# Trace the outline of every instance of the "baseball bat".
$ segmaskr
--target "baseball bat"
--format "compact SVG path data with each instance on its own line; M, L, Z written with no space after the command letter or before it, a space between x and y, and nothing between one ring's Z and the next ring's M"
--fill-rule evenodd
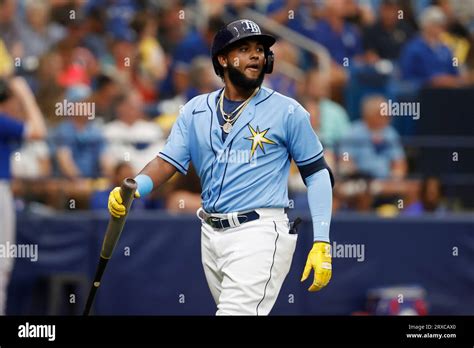
M126 178L121 185L121 193L123 201L123 204L126 208L126 214L119 218L117 218L110 216L101 251L98 265L94 279L87 300L83 315L88 316L94 301L97 290L100 286L101 280L109 260L112 256L114 250L122 232L135 192L137 188L137 183L132 178Z

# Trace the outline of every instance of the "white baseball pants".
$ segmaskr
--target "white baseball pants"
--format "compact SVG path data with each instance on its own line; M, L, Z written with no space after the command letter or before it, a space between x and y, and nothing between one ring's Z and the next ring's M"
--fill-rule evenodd
M15 215L14 204L9 182L0 180L0 245L6 245L6 242L15 243ZM7 291L11 272L13 265L13 260L10 258L6 258L0 257L0 315L5 315L6 309Z
M201 244L202 262L209 287L218 309L215 315L268 315L275 303L285 278L289 272L297 240L297 234L289 234L289 223L288 218L283 209L257 209L260 219L245 223L239 226L223 230L214 229L206 223L202 221L201 238Z

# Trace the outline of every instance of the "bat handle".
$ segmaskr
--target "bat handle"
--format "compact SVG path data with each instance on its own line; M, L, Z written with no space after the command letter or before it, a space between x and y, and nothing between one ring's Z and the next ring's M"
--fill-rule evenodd
M109 259L110 259L122 232L127 215L127 214L119 218L110 217L103 243L99 261L94 280L89 293L83 315L85 316L89 315L92 306L95 298L96 293L100 285L102 277ZM135 192L137 188L137 183L132 178L127 178L122 182L121 189L121 195L123 200L123 204L126 208L127 213L128 213L134 197Z
M137 184L134 179L128 178L122 182L121 189L121 194L123 201L122 203L125 207L127 213L123 216L119 218L111 217L107 228L107 232L105 236L101 252L101 257L108 259L110 259L121 234L127 216L134 197L135 192L137 188Z
M101 283L101 279L103 275L107 265L108 261L109 260L101 257L100 258L99 263L97 268L95 277L90 290L89 293L86 304L83 314L83 316L88 316L89 314L95 298L96 293Z

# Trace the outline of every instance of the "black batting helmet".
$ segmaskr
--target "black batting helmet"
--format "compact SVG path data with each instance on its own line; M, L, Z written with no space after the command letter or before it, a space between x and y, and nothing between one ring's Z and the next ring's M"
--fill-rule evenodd
M269 48L274 44L276 40L273 36L261 33L260 27L253 21L246 19L239 19L228 24L217 32L214 38L211 50L212 62L217 75L222 76L223 71L217 59L218 54L223 53L226 48L241 40L251 38L259 40L263 45L265 49L265 54L266 62L264 68L265 73L271 73L273 70L274 54Z

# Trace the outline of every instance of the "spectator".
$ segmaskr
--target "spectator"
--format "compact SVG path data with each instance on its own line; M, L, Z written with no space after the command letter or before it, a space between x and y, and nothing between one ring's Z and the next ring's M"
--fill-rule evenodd
M397 179L403 178L406 174L407 168L404 151L401 145L398 134L394 128L389 125L390 121L390 117L381 115L381 106L388 101L382 96L375 95L366 97L363 101L362 108L363 120L354 123L348 133L343 139L341 143L340 153L342 157L341 169L346 172L351 171L365 175L373 178L386 179L392 178Z
M438 88L455 88L463 85L463 78L459 75L459 71L453 60L453 56L451 51L441 40L442 35L446 24L446 17L439 7L431 6L424 10L420 19L421 34L410 41L404 48L401 54L400 63L403 78L412 82L418 87L426 85Z
M61 99L64 93L64 89L59 84L60 76L63 69L63 61L60 55L55 50L47 53L40 58L39 66L36 72L36 77L37 87L36 92L38 103L50 126L51 125L55 124L60 120L55 115L55 103Z
M10 169L10 158L12 142L26 140L38 140L46 137L46 127L41 113L33 95L24 79L19 77L14 77L9 84L5 80L0 80L0 212L2 228L0 230L0 244L4 245L15 242L15 210L10 185L11 174ZM0 315L5 315L7 292L10 276L13 266L13 258L6 258L2 257L0 260ZM24 113L26 117L26 122L19 122L11 117L19 109L14 107L18 101L20 102Z
M96 114L102 121L107 122L112 121L114 117L113 106L115 99L120 96L121 87L114 78L106 74L99 74L93 82L95 89L89 100L92 104L94 102Z
M25 18L26 20L20 28L20 34L22 42L24 46L24 64L23 68L28 71L35 70L38 65L39 58L48 51L51 47L65 36L65 29L54 23L49 22L50 10L49 0L27 0L25 3Z
M295 67L298 67L299 55L299 51L297 47L286 41L280 40L273 45L272 48L276 58L274 66L274 71L266 78L265 82L270 88L290 97L295 98L297 91L298 85L295 78L299 75L302 77L303 71L297 69L294 72Z
M111 159L111 166L122 161L129 161L132 166L137 172L157 155L164 143L161 130L156 123L144 119L143 108L143 100L137 91L133 90L127 94L120 96L116 104L116 110L117 120L105 125L104 132L108 145L107 150L107 156Z
M150 14L146 12L140 12L135 17L131 24L132 29L134 29L138 36L139 71L138 72L140 79L144 85L143 88L151 89L152 93L148 92L149 98L144 100L148 102L155 100L155 90L157 85L166 77L167 69L167 64L164 52L160 44L156 38L158 24L156 20L156 15Z
M215 74L213 68L212 62L208 58L200 57L195 57L191 63L189 74L190 85L186 93L186 101L190 100L194 97L201 94L209 93L217 89L223 85L220 80Z
M13 72L14 68L13 61L12 57L9 54L2 40L0 38L0 78L4 78L10 76Z
M346 10L344 0L325 0L322 19L318 23L316 29L312 34L311 38L327 48L332 59L330 70L330 76L331 94L333 99L339 102L343 102L343 97L344 89L349 77L347 69L352 66L359 58L363 52L361 37L357 28L345 20Z
M111 55L103 62L105 71L109 73L113 73L114 75L120 83L127 85L133 84L135 72L133 68L139 63L137 62L138 54L136 40L136 33L125 26L122 30L115 32L113 38L110 49Z
M311 118L311 123L318 136L326 149L334 150L334 146L344 137L350 127L350 122L347 113L343 107L337 103L329 99L330 93L329 78L328 74L314 69L306 74L304 91L303 106L310 112Z
M107 160L105 157L105 142L101 130L94 121L95 115L95 110L93 110L93 104L85 102L92 92L88 86L80 85L76 85L68 88L63 103L57 103L56 110L56 116L66 117L70 118L61 122L56 129L52 138L53 143L52 146L55 153L60 175L68 179L91 178L96 178L101 176L106 167ZM73 107L73 115L69 112L71 104ZM68 107L63 107L65 101ZM78 107L82 105L82 110Z
M370 5L366 2L361 1L357 0L345 0L344 6L345 8L345 18L348 22L353 24L357 26L359 30L374 24L376 18L375 14Z
M467 56L470 49L470 35L468 29L463 25L459 19L455 17L454 10L451 1L447 0L438 0L434 2L442 10L446 17L447 22L446 25L446 30L442 36L442 41L450 48L453 53L453 56L458 59L459 65L463 65L466 61Z
M312 34L312 38L327 48L335 64L342 66L348 66L349 60L357 57L362 54L362 43L360 34L356 27L345 20L346 10L344 0L325 0L324 17L318 23L316 29Z
M443 190L441 181L437 177L429 176L424 179L421 185L419 196L419 200L407 207L403 212L407 215L421 215L424 213L436 213L441 214L447 211L445 204L443 202Z
M400 12L399 0L383 0L380 5L379 14L379 18L376 23L365 30L363 37L364 48L369 62L374 63L381 59L386 59L394 61L398 59L403 46L414 34L414 29L405 21L399 17Z
M23 57L24 50L24 46L21 40L20 29L21 31L21 24L17 17L15 17L17 10L17 0L0 0L0 38L4 43L6 47L8 52L14 57Z
M220 17L211 17L204 29L190 32L176 48L173 57L173 64L171 68L172 80L174 87L175 94L181 94L185 92L189 86L189 71L192 60L198 56L203 56L209 58L212 41L218 30L225 25Z
M310 37L312 32L316 29L316 22L312 15L314 11L314 2L310 1L288 0L276 0L269 2L266 11L268 16L279 23L303 35Z
M11 155L11 170L13 178L26 179L33 179L48 178L52 173L50 154L47 143L43 141L30 141L22 145L21 148Z
M92 53L99 61L106 60L109 54L106 36L104 35L105 31L106 20L105 18L106 16L104 12L97 8L94 8L90 10L89 9L85 25L87 33L82 42L83 46L92 52Z

